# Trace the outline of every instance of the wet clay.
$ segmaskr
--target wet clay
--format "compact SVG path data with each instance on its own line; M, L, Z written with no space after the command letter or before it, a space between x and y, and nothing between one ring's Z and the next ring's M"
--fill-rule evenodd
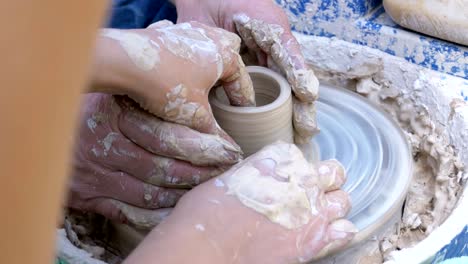
M232 169L233 171L222 177L222 179L228 189L227 194L234 195L246 206L268 217L271 221L281 225L286 228L291 229L298 228L308 223L312 216L318 216L318 211L313 205L315 201L309 202L308 194L314 191L305 188L305 181L310 178L312 168L298 148L293 148L285 144L278 145L278 148L268 147L270 151L266 151L256 154L254 159L247 159L242 166ZM262 171L271 171L271 174L263 175ZM290 157L283 163L284 155ZM317 187L317 195L310 195L317 198L319 190Z
M57 245L58 249L57 251L57 255L60 259L68 262L69 263L77 263L98 264L105 264L107 263L97 259L97 258L87 251L79 248L72 244L66 234L65 229L58 229L57 232Z
M167 120L175 123L184 125L192 127L197 123L202 123L206 121L208 114L207 110L203 106L198 103L190 102L187 97L189 92L187 87L182 84L179 84L170 90L168 94L166 94L167 103L164 108L164 113Z
M215 88L210 94L210 102L213 113L220 127L230 135L240 146L246 156L256 152L265 146L279 140L290 143L293 143L292 104L290 87L285 79L278 74L266 68L254 66L246 67L252 79L256 97L257 107L240 107L230 106L222 87Z
M349 255L345 257L352 263L376 263L375 259L385 260L390 256L392 251L414 245L427 236L447 218L455 206L462 192L464 169L459 157L460 153L464 159L468 158L459 148L458 153L450 143L464 141L466 130L462 128L459 120L464 118L457 113L456 107L463 107L458 104L445 103L446 96L440 92L445 88L449 89L447 80L439 74L408 63L403 60L366 47L362 47L343 41L297 35L306 59L321 81L336 84L354 91L364 96L387 112L399 123L412 147L415 169L399 227L392 226L372 240L365 241L364 251L355 251L355 256Z
M436 73L422 69L403 60L369 48L333 39L297 35L308 64L312 67L322 82L334 83L363 95L387 112L400 124L412 146L415 169L407 200L403 209L404 213L398 226L385 227L384 232L377 234L344 257L342 262L337 261L334 263L379 263L391 257L393 251L413 245L427 236L445 220L456 206L464 185L464 173L463 162L468 161L467 144L466 126L463 122L463 115L458 114L462 108L466 108L466 103L455 101L446 103L446 95L442 94L442 90L449 91L451 87Z
M267 23L261 20L250 18L247 14L239 13L234 16L233 20L236 26L237 31L246 45L251 51L262 50L268 54L267 64L269 68L282 73L287 79L294 93L293 105L294 109L293 114L293 122L295 130L295 143L304 143L310 141L311 137L318 132L316 120L315 102L318 97L318 93L319 85L318 80L314 74L313 70L307 67L302 56L297 56L293 51L299 52L299 45L294 41L283 42L282 40L286 32L280 25ZM248 55L243 58L250 64L255 64Z
M361 79L357 85L357 91L383 107L394 116L405 130L407 138L412 146L414 161L414 179L410 187L406 200L398 236L392 235L388 240L393 246L385 249L386 253L390 249L411 247L424 238L445 220L456 204L458 193L461 189L459 173L463 166L458 159L453 148L446 139L435 130L426 110L411 104L410 100L402 98L397 91L390 91L393 96L388 96L382 101L381 96L382 89L389 91L388 87L384 88L373 81L366 79Z
M124 32L119 30L109 29L103 29L101 32L101 36L107 37L118 41L129 57L136 66L144 71L148 71L154 68L157 63L159 63L160 58L159 57L159 45L148 37L136 33L130 32Z

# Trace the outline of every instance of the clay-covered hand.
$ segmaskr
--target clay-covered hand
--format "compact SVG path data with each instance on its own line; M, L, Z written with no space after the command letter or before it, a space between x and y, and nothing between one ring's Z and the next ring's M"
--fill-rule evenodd
M175 25L168 21L160 21L144 29L127 30L109 29L103 29L98 40L92 78L92 90L109 92L115 94L126 94L137 102L145 109L164 120L184 125L201 132L221 135L228 138L217 125L208 103L208 93L213 86L218 83L223 85L232 105L241 106L251 106L255 104L254 94L251 81L244 64L239 54L241 40L238 36L225 30L204 25L198 22L181 23Z
M312 165L307 162L298 148L292 144L278 143L266 147L230 169L218 177L198 186L183 197L169 217L156 227L128 259L128 263L147 263L158 260L165 264L165 253L176 246L183 246L185 254L172 254L166 257L173 263L186 263L184 257L190 256L190 263L292 263L303 262L317 258L346 244L352 239L357 231L353 224L344 218L350 208L350 201L347 193L339 189L345 181L344 168L336 161L325 161Z
M271 0L257 0L254 5L250 0L229 0L221 1L199 0L175 0L178 16L178 22L195 20L206 24L220 27L232 32L237 32L253 56L260 65L267 65L271 68L284 74L291 86L295 96L294 103L294 112L295 142L300 143L307 142L312 136L318 132L315 107L314 103L318 96L318 81L312 70L307 65L301 51L300 46L291 32L287 17L283 10Z
M70 186L71 192L68 204L72 208L99 213L114 220L127 221L139 226L153 226L169 212L165 210L144 210L173 207L186 188L194 186L222 173L220 166L227 166L238 162L241 156L240 150L228 141L216 135L204 134L184 126L164 121L142 110L128 98L96 93L83 96L80 120L80 127L75 148Z

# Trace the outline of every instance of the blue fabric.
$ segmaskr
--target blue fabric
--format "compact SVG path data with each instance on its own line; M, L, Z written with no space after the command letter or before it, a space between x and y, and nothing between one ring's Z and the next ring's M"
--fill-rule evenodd
M456 259L463 256L468 256L468 224L457 236L453 238L451 242L440 250L433 259L432 264L445 263L444 260ZM468 260L467 257L459 260L454 260L453 264L454 263L468 263L466 262L454 262L457 261L461 261Z
M141 28L145 28L149 25L155 22L166 19L175 23L177 19L177 15L175 6L167 0L113 0L111 15L107 24L107 27L124 29Z

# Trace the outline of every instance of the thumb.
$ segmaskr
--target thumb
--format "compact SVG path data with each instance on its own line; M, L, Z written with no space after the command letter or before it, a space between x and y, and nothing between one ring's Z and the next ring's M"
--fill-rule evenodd
M219 78L231 105L238 106L255 106L255 95L251 79L246 69L246 67L239 53L241 44L241 40L239 36L223 29L210 27L202 24L197 24L197 26L204 28L207 33L217 44L219 50L220 58L222 61L222 70Z

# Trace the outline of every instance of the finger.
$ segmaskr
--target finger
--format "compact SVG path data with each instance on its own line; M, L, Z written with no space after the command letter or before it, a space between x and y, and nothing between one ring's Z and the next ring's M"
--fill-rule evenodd
M254 154L248 157L245 161L254 162L264 160L270 160L274 162L272 164L273 166L269 168L272 169L277 166L275 164L281 163L285 165L284 167L290 167L296 172L300 171L303 168L296 168L290 165L300 164L304 165L305 162L309 169L310 168L309 164L304 160L301 150L297 146L293 144L282 141L278 141L264 147L260 150ZM310 174L310 171L306 171L305 174ZM279 173L278 171L275 173Z
M233 164L240 160L242 152L239 146L227 141L220 136L200 133L185 126L163 121L147 113L135 108L131 109L126 108L123 112L119 120L119 127L125 136L129 138L138 145L155 154L186 161L196 165L228 165Z
M296 144L303 144L311 140L311 138L319 132L317 125L316 118L316 111L314 103L304 102L298 100L293 97L293 124L295 132L295 136L294 139Z
M340 190L336 190L336 191L329 192L325 194L326 206L327 213L329 220L333 220L345 217L348 214L351 207L351 204L349 194L344 191Z
M252 31L250 27L244 22L245 18L241 15L237 15L234 17L234 21L237 33L238 33L246 47L250 50L249 51L257 53L257 52L262 50L260 48L257 44L253 36L252 35Z
M133 175L138 175L137 177L150 184L162 187L171 188L191 188L221 174L225 170L219 167L205 167L193 165L187 162L155 155L148 154L144 158L136 160L131 168L121 168Z
M181 84L171 89L169 93L166 96L167 103L158 116L164 119L164 120L189 127L203 133L214 133L218 132L215 119L212 113L208 102L205 95L198 99L189 97L189 91L187 87Z
M340 219L331 223L328 227L327 232L327 236L328 244L323 248L320 251L314 258L315 259L322 257L336 251L344 246L350 242L358 231L356 227L349 221L344 219Z
M221 82L227 96L231 105L236 106L255 106L255 94L250 76L247 71L246 67L239 54L231 52L232 56L236 58L235 60L228 61L226 67L232 69L225 74L221 78Z
M318 96L318 80L312 70L308 68L303 57L298 43L290 31L289 27L281 26L277 24L269 24L263 21L251 18L244 14L239 14L234 16L234 20L238 33L248 31L256 43L266 54L270 55L275 62L282 70L285 74L293 90L296 97L300 100L306 102L312 102L316 100ZM245 35L249 36L246 32Z
M275 42L271 48L271 55L273 59L283 70L293 90L296 97L300 100L306 102L314 102L318 97L319 82L312 69L308 67L302 54L299 44L288 28L280 37L280 42Z
M259 66L263 66L266 67L267 65L267 63L268 57L266 53L260 50L256 53L258 64Z
M241 45L240 37L235 34L219 28L213 28L203 24L195 22L190 22L196 26L205 29L206 34L212 39L216 41L219 48L219 53L223 62L221 74L219 77L231 105L238 106L255 106L255 95L250 77L240 56L239 53Z
M314 187L308 188L306 190L307 197L309 198L310 203L310 207L312 216L316 217L323 216L325 212L326 214L327 212L327 205L328 205L325 194L324 193L319 187L315 186Z
M257 65L258 65L258 63L257 56L255 52L251 50L247 50L247 51L241 53L242 60L246 66Z
M318 180L317 184L325 191L332 191L340 189L344 184L346 180L346 176L344 167L336 160L329 160L325 161L317 162L316 166L317 170Z
M175 114L170 111L166 113L173 117L169 117L166 115L166 120L171 121L171 122L192 128L195 132L197 131L206 134L217 135L223 139L227 140L235 150L240 152L240 156L242 156L242 151L238 145L217 123L213 115L210 107L208 102L204 102L200 109L195 112L195 116L199 115L199 117L194 117L190 119L191 114L184 113L183 106L181 111L182 111L184 118L177 118L177 115L173 116ZM141 109L139 105L129 98L120 96L116 98L117 103L118 102L122 109L126 109L128 111L133 111L144 114L150 119L154 118L159 120L160 122L164 122L153 115ZM206 111L203 109L209 109ZM193 112L192 110L187 112Z
M172 208L168 208L152 210L145 209L136 207L122 202L117 200L106 198L98 198L89 201L88 205L91 210L104 216L109 219L123 223L130 223L140 228L151 228L161 223L164 219L168 217L172 210Z
M239 54L241 43L240 38L235 34L222 30L216 30L216 35L212 35L211 37L219 42L220 48L220 52L223 62L223 74L219 77L231 105L238 106L255 106L255 94L251 79L246 69L244 62ZM213 30L207 30L207 32L212 32Z
M200 23L194 22L170 26L166 23L152 25L163 37L154 39L151 44L157 46L164 46L160 53L161 58L171 60L184 65L198 63L190 72L204 76L200 80L181 75L178 70L170 67L159 69L154 77L162 76L160 88L149 94L141 93L129 93L130 97L140 104L146 110L167 121L187 126L204 133L215 133L219 131L209 105L207 94L209 90L224 72L222 55L227 53L222 53L219 49L219 43L225 45L233 43L228 37L218 40L210 36L228 36L228 34L238 37L221 29L212 28ZM200 54L205 54L206 59L202 64L196 62ZM175 49L186 49L182 53L173 51ZM176 34L178 36L176 40L172 39ZM158 28L166 25L165 29ZM226 32L221 34L217 31ZM163 39L169 38L168 42ZM142 33L144 35L151 32Z
M144 182L124 172L111 172L100 178L96 186L97 192L103 197L112 198L138 207L152 209L173 207L181 196L186 192L186 190L165 188L152 185Z
M300 253L300 259L303 261L311 261L322 257L331 253L347 244L354 236L357 230L352 223L343 219L335 221L328 225L313 226L310 230L304 243Z
M267 67L272 70L278 73L279 74L283 74L283 71L282 70L275 62L271 57L272 56L267 56Z
M246 27L242 26L240 26L236 28L237 33L238 33L246 47L248 48L249 52L255 55L255 59L258 65L263 66L267 66L267 54L263 51L261 49L257 44L253 36L252 37L252 32L251 28Z
M113 133L112 141L107 140L108 148L107 155L100 160L101 163L109 167L132 175L145 182L162 187L181 188L188 188L193 187L224 172L222 168L213 166L197 166L184 161L156 155L143 149L143 148L132 142L120 134Z
M217 135L231 143L232 146L242 152L237 144L217 123L214 117L208 102L203 100L204 102L200 105L197 103L194 104L190 103L179 105L180 109L176 107L168 111L163 114L164 119L173 123L188 127L199 132L213 135ZM151 118L158 118L143 110L133 101L125 97L118 97L118 101L122 108L132 111L138 111L144 113ZM176 96L170 100L178 101L177 96ZM186 100L184 96L181 97L183 102ZM193 105L196 110L191 109Z

